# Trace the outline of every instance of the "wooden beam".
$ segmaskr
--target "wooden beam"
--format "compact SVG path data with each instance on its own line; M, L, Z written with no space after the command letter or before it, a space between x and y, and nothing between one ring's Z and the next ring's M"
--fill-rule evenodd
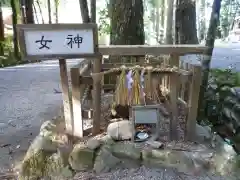
M209 49L208 48L208 47L200 45L160 45L156 46L142 45L111 45L109 46L100 46L99 51L102 55L106 55L127 56L137 56L142 55L142 56L147 54L152 55L175 54L175 53L180 55L191 54L201 54Z
M93 100L93 122L92 135L96 135L96 134L100 133L100 129L101 111L101 81L97 81L97 80L93 82L93 86L92 97L94 97ZM93 59L93 72L95 73L99 73L101 70L102 60L102 56L96 57L98 58Z
M189 102L189 106L187 123L186 132L186 136L187 140L194 140L194 139L196 135L196 124L198 105L199 96L201 81L202 77L201 75L202 69L201 71L201 66L194 65L193 68L193 75L190 89Z
M66 60L64 59L59 59L60 74L61 80L62 91L63 101L64 114L66 130L68 134L73 135L73 122L72 107L71 98L69 90L68 76L67 71L67 67Z
M106 69L117 68L123 66L123 65L127 67L133 67L137 65L146 67L149 66L156 67L160 66L159 67L161 66L161 62L160 61L158 62L154 61L156 62L144 63L146 62L135 63L137 64L129 63L106 63L102 64L102 69Z
M177 105L178 97L178 83L179 85L178 79L179 79L177 74L172 74L170 77L170 90L171 88L170 95L170 107L171 111L170 128L170 139L173 140L178 140L178 134L177 127L179 122L178 117L178 109Z
M73 136L75 136L81 138L83 137L83 122L82 115L81 111L82 111L81 103L81 99L83 91L82 85L81 85L79 80L80 74L79 69L77 68L71 68L70 72L71 76L72 90L72 97L73 115Z
M84 64L82 68L80 69L79 70L79 74L80 76L84 74L90 70L91 65L88 63L89 64Z

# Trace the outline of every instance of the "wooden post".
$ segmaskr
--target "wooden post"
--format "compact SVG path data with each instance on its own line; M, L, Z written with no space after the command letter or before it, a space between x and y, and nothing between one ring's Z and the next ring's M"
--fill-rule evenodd
M92 93L93 99L93 122L92 135L96 135L96 134L100 133L100 129L101 111L101 81L97 80L98 79L93 79L93 89ZM95 73L99 73L101 70L102 56L99 56L93 60L93 72Z
M170 65L173 66L179 67L179 54L171 54L170 57L171 58L170 61Z
M177 99L178 93L178 85L179 81L178 74L176 73L172 73L170 76L170 105L171 111L170 128L170 136L171 140L177 140L178 138L177 130L178 122L178 108L177 103L178 97Z
M200 88L202 75L201 77L201 66L195 65L193 67L193 73L190 90L189 101L189 106L187 123L186 128L186 136L187 140L194 140L195 136L196 126L196 122L198 107L198 103Z
M170 56L170 60L169 64L172 68L173 67L175 66L179 68L179 55L177 54L171 54ZM170 76L168 76L169 91L171 91L170 84ZM177 92L179 91L179 86L178 85L177 89L178 87ZM178 98L178 93L177 95Z
M80 80L80 74L78 66L77 68L71 68L70 72L71 76L72 90L72 99L73 117L73 135L81 138L82 136L83 138L83 131L84 129L83 124L82 113L81 100L82 94Z
M67 71L67 67L66 60L64 59L59 59L60 74L61 80L62 92L63 98L63 102L64 114L66 129L67 133L72 135L73 131L73 124L72 107L71 98L69 90L68 78Z

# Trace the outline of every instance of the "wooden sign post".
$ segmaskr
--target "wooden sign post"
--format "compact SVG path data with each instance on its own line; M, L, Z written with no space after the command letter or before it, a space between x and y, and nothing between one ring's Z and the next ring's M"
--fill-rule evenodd
M78 117L81 119L73 119L72 98L69 93L69 89L67 71L66 59L79 58L95 57L99 57L98 48L98 43L97 24L22 24L17 26L18 31L19 35L19 41L21 49L22 54L24 59L33 60L38 60L59 59L60 72L62 89L63 93L63 99L64 113L66 125L66 129L68 133L73 135L82 136L83 127L82 125L82 117Z

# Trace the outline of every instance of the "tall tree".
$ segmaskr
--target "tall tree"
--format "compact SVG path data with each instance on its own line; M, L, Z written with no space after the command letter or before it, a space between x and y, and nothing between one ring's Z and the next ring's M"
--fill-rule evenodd
M90 18L88 6L87 0L79 0L80 9L83 23L89 23L90 22Z
M174 0L168 0L166 1L167 5L166 17L165 32L165 43L168 44L173 44L173 10Z
M11 0L10 3L11 3L12 13L12 17L13 33L13 39L14 51L14 55L16 59L20 59L20 55L18 41L18 37L16 25L17 25L18 21L20 6L18 1L14 0Z
M208 48L208 50L205 55L206 57L202 60L202 64L203 74L202 80L199 97L198 112L198 122L200 122L205 119L205 109L206 105L205 94L207 88L208 82L209 72L212 54L214 46L217 29L219 21L219 18L221 6L221 0L214 0L212 8L212 10L210 22L206 39L206 45Z
M200 24L199 31L199 42L200 42L205 39L206 26L205 11L206 7L205 6L205 0L200 0L200 21L199 26Z
M58 17L59 9L60 0L54 0L55 8L55 22L58 23L59 19Z
M36 20L36 23L39 24L39 21L36 7L34 3L33 2L33 7Z
M47 1L48 14L49 24L52 24L52 20L51 11L51 2L52 1L48 0Z
M26 0L25 4L26 16L26 23L29 24L34 24L34 20L33 5L33 0Z
M91 22L96 23L96 0L91 0Z
M160 42L160 24L161 26L160 21L160 1L158 0L156 0L156 26L155 30L156 34L156 38L157 42Z
M45 24L42 11L42 8L41 8L39 0L36 0L36 3L38 7L41 17L42 21L42 24Z
M25 0L20 0L20 4L21 14L21 19L23 24L27 24L26 11L26 6L25 8L26 4L25 6Z
M175 39L176 43L183 44L197 44L198 42L197 34L196 21L196 4L195 0L177 0L176 15L176 31L175 33L176 37Z
M145 42L144 28L143 15L144 15L143 8L143 1L141 0L110 0L111 11L110 16L111 31L110 34L110 42L111 44L120 45L131 45L144 44Z
M0 56L3 56L4 54L4 24L3 19L2 6L2 2L0 2Z

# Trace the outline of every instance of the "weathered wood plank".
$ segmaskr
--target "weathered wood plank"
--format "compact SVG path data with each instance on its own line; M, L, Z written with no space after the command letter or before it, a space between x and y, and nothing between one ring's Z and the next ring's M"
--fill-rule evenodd
M201 74L201 66L194 65L193 68L193 74L190 91L189 100L189 106L187 123L186 128L186 136L187 140L194 140L196 133L196 122L198 106L199 95L201 82L202 77Z
M92 97L94 97L93 100L93 110L94 108L93 117L93 123L92 134L95 135L99 133L100 133L100 128L101 110L101 81L97 81L93 82L93 86ZM93 60L94 64L93 65L93 72L95 73L99 73L101 71L102 57L101 55Z
M62 93L64 113L65 123L67 134L68 132L71 136L73 133L73 121L72 108L71 97L69 91L69 85L68 80L67 67L66 60L64 59L59 59L60 75L61 79Z
M208 47L199 45L160 45L156 46L140 45L112 45L108 46L100 46L99 50L100 54L105 55L128 56L147 55L145 54L154 55L172 54L176 54L175 53L180 55L189 54L200 54L204 52L208 49Z
M84 86L83 88L82 86L84 85L80 84L79 77L80 79L80 73L78 68L71 68L70 72L71 76L72 90L72 97L73 115L73 135L80 138L83 137L83 124L82 113L81 100Z
M178 133L177 129L178 123L178 109L177 105L178 97L178 86L179 84L178 79L179 79L177 74L172 74L170 77L170 90L171 88L170 95L170 108L169 108L171 111L170 128L170 136L171 140L178 140Z

